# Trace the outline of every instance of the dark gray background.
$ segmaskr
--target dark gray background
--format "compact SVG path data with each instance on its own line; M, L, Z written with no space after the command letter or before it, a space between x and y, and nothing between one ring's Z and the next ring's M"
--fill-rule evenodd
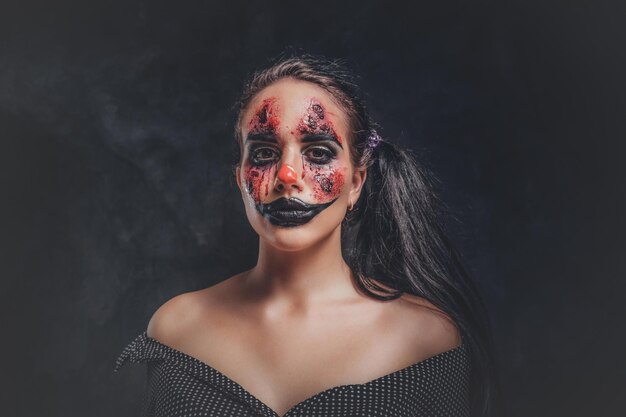
M182 292L202 288L252 266L256 258L256 236L248 225L234 181L230 180L232 108L246 76L289 45L310 52L345 58L362 77L361 84L385 136L409 148L442 179L443 196L460 222L452 223L453 237L483 288L494 323L505 402L511 416L618 416L626 411L625 246L624 154L626 95L625 2L522 0L405 2L398 4L369 1L249 2L236 1L150 2L123 1L3 2L0 10L0 162L2 190L1 310L2 329L1 414L7 416L136 416L145 374L141 367L128 367L116 374L111 372L117 355L146 325L151 314L163 301Z

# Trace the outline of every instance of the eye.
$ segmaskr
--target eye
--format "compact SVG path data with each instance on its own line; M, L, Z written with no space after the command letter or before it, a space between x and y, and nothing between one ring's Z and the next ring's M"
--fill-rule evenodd
M314 163L319 164L326 164L335 158L335 152L326 147L322 147L316 146L318 147L311 147L306 150L305 153L309 159Z
M252 163L259 166L268 164L278 160L278 153L274 149L265 147L266 148L256 148L251 151L250 159Z

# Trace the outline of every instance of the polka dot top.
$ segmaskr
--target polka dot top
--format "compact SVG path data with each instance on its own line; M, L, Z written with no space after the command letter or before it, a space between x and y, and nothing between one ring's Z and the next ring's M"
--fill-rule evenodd
M115 372L128 361L147 364L148 383L141 416L152 417L186 417L209 416L232 417L354 417L359 416L410 417L469 416L469 378L470 366L465 344L365 383L335 386L318 393L298 403L281 416L233 380L200 360L174 349L151 338L144 332L127 346L116 361Z

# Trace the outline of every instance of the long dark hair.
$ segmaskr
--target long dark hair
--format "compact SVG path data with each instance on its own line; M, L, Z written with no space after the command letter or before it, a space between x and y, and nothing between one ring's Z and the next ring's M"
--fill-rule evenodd
M367 295L380 300L393 300L406 293L422 297L443 311L457 324L472 361L472 383L470 389L472 416L492 416L492 399L496 387L491 333L488 317L477 287L462 263L459 255L448 238L444 226L446 208L434 191L435 177L417 162L411 153L386 140L381 140L373 147L372 138L381 139L375 131L378 127L370 118L354 76L340 61L306 54L290 56L280 56L270 67L254 73L246 85L238 106L235 124L236 160L240 161L241 143L241 118L251 99L267 86L285 77L311 82L325 89L338 101L348 116L351 135L349 142L353 166L367 168L367 177L360 198L342 225L344 255L359 288ZM389 291L376 284L370 277L393 289ZM349 241L344 238L349 234L355 237Z

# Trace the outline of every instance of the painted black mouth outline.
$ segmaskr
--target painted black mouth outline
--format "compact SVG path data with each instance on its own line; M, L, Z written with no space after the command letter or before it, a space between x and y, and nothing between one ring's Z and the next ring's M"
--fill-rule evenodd
M314 217L337 200L336 198L326 203L320 204L309 204L295 197L287 198L281 197L267 204L260 203L256 205L257 210L273 224L278 226L287 227L295 227L307 223Z

